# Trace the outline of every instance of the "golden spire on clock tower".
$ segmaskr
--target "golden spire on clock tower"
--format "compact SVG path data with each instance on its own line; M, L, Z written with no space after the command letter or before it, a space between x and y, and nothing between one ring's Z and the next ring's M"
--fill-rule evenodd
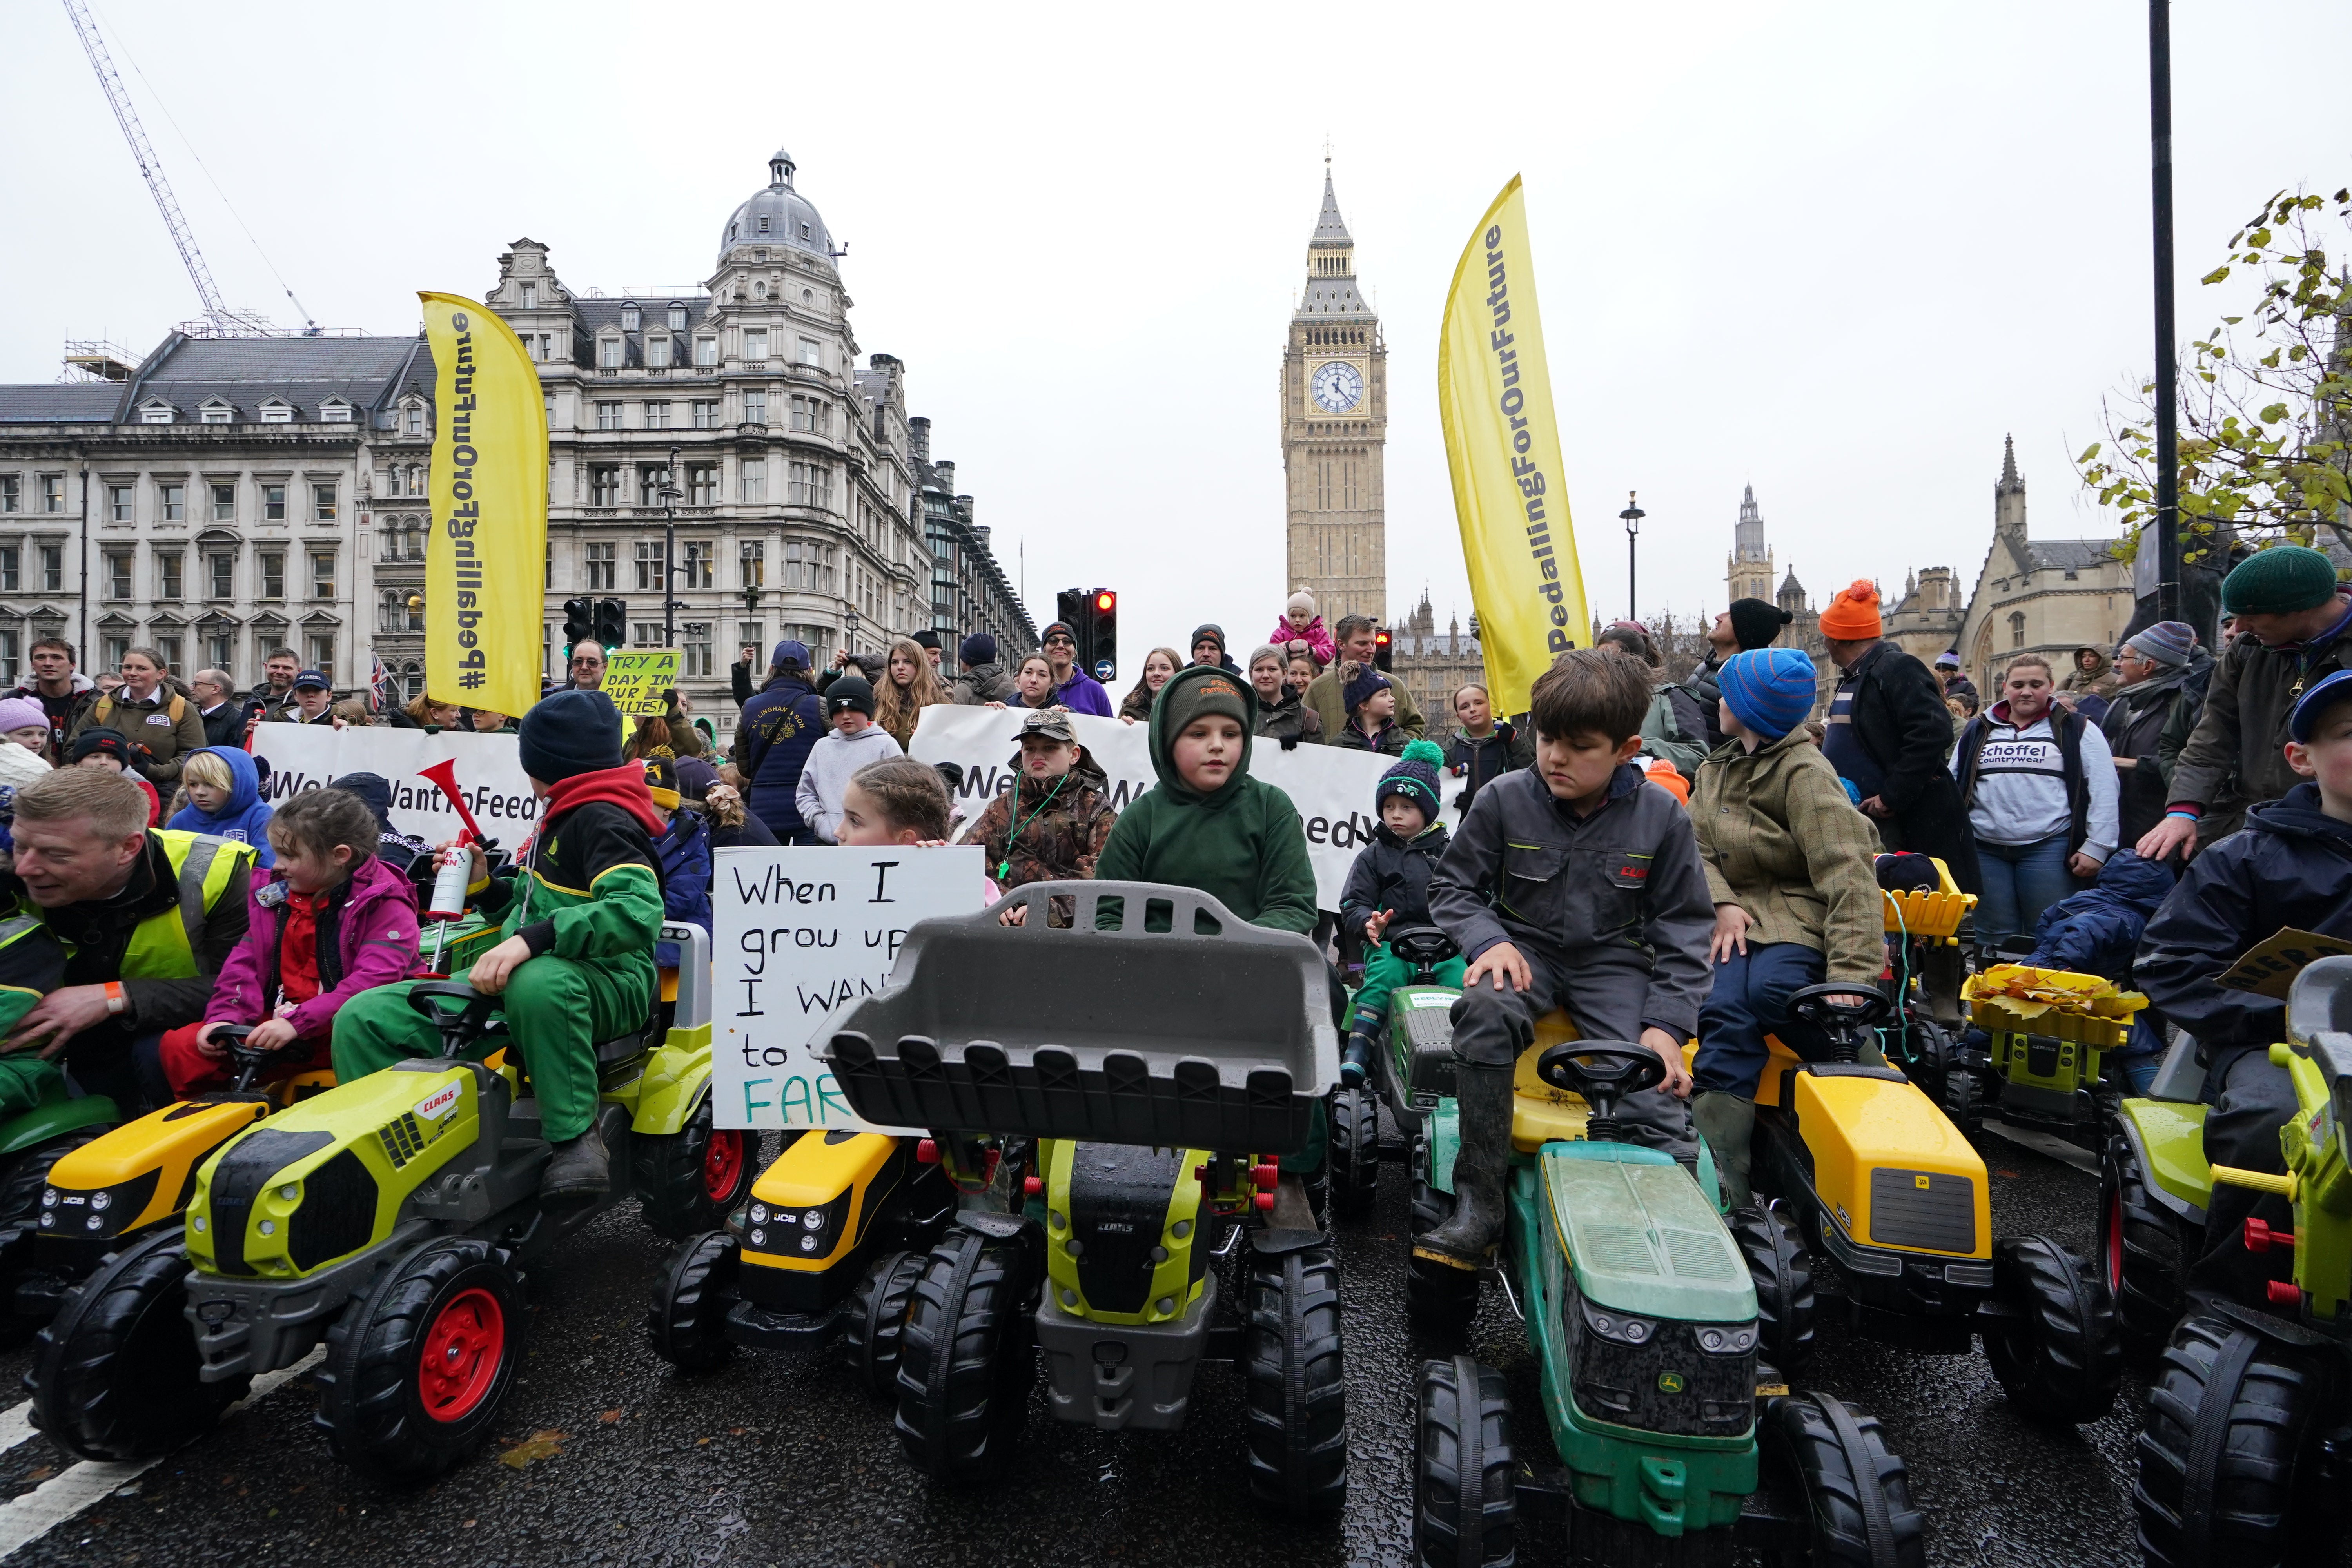
M1322 204L1308 248L1307 281L1290 323L1283 364L1281 425L1286 489L1286 588L1304 587L1313 594L1328 626L1349 613L1385 622L1384 485L1385 350L1378 317L1357 288L1352 238L1339 211L1328 153Z

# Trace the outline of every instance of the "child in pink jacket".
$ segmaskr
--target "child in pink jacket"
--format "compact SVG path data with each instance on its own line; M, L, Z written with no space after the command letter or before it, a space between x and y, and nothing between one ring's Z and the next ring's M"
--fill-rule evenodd
M1302 588L1286 601L1285 612L1265 641L1281 649L1293 642L1304 642L1319 668L1328 668L1336 658L1336 645L1317 611L1311 594Z
M224 1044L211 1037L223 1025L253 1026L247 1044L277 1051L256 1077L265 1082L330 1065L333 1018L341 1005L363 990L409 978L418 972L419 922L410 881L374 855L381 830L366 801L343 790L326 788L297 793L279 805L267 826L277 865L254 871L248 895L247 934L224 963L203 1023L167 1032L161 1042L161 1063L175 1096L234 1082L236 1069Z

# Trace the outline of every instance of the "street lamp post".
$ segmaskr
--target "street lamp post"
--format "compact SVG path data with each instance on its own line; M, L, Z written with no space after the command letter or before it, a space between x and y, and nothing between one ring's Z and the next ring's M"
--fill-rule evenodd
M2149 39L2151 149L2157 468L2155 519L2158 574L2158 614L2165 620L2179 619L2183 609L2179 563L2172 179L2168 0L2149 0Z
M663 507L665 521L665 545L662 584L664 603L664 647L674 650L677 647L674 613L679 603L675 599L675 568L676 544L675 503L683 494L676 483L679 449L673 446L669 450L667 467L657 492Z
M1634 491L1629 490L1629 505L1619 515L1623 521L1628 538L1628 620L1639 620L1636 584L1637 556L1637 540L1640 522L1647 514L1636 502Z

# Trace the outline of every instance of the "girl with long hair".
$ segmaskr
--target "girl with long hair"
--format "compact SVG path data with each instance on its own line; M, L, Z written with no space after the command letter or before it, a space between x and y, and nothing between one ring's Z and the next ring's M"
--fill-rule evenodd
M1154 702L1160 689L1185 662L1172 647L1154 647L1144 658L1140 677L1136 686L1122 701L1118 716L1129 723L1148 721Z
M883 679L876 683L875 721L904 748L908 744L923 707L953 701L932 668L924 649L908 638L896 640L889 649Z

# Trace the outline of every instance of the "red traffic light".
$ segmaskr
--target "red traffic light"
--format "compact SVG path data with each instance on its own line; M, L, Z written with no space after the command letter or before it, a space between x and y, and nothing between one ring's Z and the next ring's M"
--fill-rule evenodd
M1108 591L1102 591L1096 594L1095 605L1097 611L1106 612L1111 611L1116 607L1117 596L1115 593Z

